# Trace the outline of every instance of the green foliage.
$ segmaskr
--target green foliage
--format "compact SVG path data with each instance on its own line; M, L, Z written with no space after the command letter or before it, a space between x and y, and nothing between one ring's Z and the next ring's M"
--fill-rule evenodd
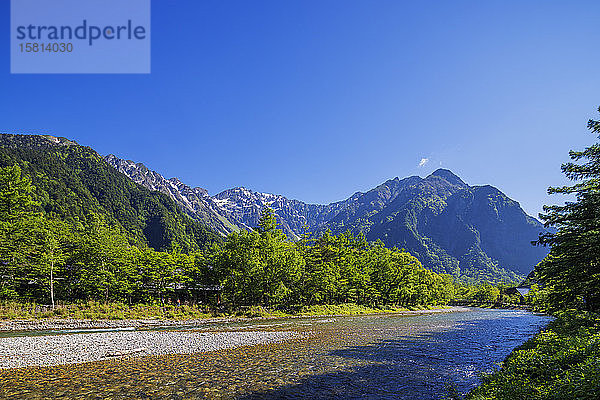
M562 165L562 171L569 179L579 182L571 186L549 188L549 194L570 194L576 197L576 202L568 202L562 206L545 206L542 218L546 225L558 228L557 233L542 235L539 240L540 244L551 246L551 252L536 268L536 275L546 286L546 294L549 308L554 309L575 308L596 311L600 309L600 220L600 143L596 143L582 151L571 151L570 156L573 161ZM595 134L600 134L600 121L589 120L588 127Z
M500 290L496 287L492 285L488 284L485 284L478 286L477 290L472 297L477 301L484 303L495 303L498 299L500 294Z
M259 221L258 226L256 230L260 233L264 233L273 232L277 229L277 222L274 210L269 207L264 207L261 211L261 215Z
M545 206L541 217L547 227L557 227L557 232L541 235L537 243L551 247L550 254L536 266L534 276L527 277L529 282L538 281L542 284L533 284L525 299L534 309L552 312L557 318L547 329L513 352L504 362L501 370L484 378L482 385L471 392L466 398L472 400L495 399L554 399L597 399L600 392L600 316L597 312L600 308L600 223L600 143L596 143L582 151L571 151L570 156L573 161L562 165L563 174L577 183L571 186L549 188L549 194L566 194L575 195L576 201L560 206ZM600 121L589 120L588 127L594 134L600 134Z
M134 319L173 319L177 320L209 318L215 316L207 306L184 305L178 306L174 305L148 304L129 304L117 302L106 303L94 301L80 302L58 306L53 311L34 303L6 302L0 302L0 319L46 319L50 318L65 319L106 319L111 320Z
M362 305L358 305L354 303L342 303L344 304L332 305L317 305L303 306L298 314L307 316L342 315L356 315L380 313L409 311L413 309L420 309L420 307L413 307L409 308L391 305L387 305L379 307L369 307ZM428 309L435 308L435 306L427 306Z
M548 312L548 303L549 305L548 296L548 291L546 288L542 288L537 284L533 284L529 293L525 297L525 302L531 306L534 311L541 312Z
M558 318L549 325L547 329L514 351L504 362L500 371L484 377L482 385L474 390L467 396L467 400L482 400L486 399L511 400L529 399L534 400L547 400L596 399L600 390L600 317L596 314L570 313L561 313Z
M510 284L501 283L493 285L489 283L483 283L471 285L460 282L456 282L454 285L455 296L453 300L459 304L482 307L505 308L528 308L537 311L544 311L539 305L543 298L544 291L539 288L535 283L532 287L530 291L527 295L523 296L517 291L515 286Z
M33 212L37 209L38 204L33 201L33 193L35 189L31 184L31 180L27 177L23 177L19 166L15 165L0 170L0 220L6 223L13 223L17 221L31 216Z
M23 272L30 264L30 253L34 247L32 232L36 231L39 224L38 212L36 212L37 204L33 201L32 194L34 190L29 179L21 176L21 170L17 165L6 168L0 169L0 298L15 296L21 283L27 277Z
M272 212L265 211L260 226L256 231L230 234L224 244L218 247L211 257L223 288L223 301L231 307L259 305L278 308L291 309L299 305L314 305L350 303L371 306L393 304L398 306L444 304L453 297L453 280L449 275L441 276L423 268L417 259L404 251L385 248L381 242L373 244L367 242L363 236L356 237L348 232L336 236L327 231L312 241L306 234L298 243L290 243L282 232L275 228L276 222Z
M260 305L276 307L289 306L297 298L291 293L298 287L304 268L304 261L295 245L287 240L284 234L279 230L267 230L262 229L250 232L245 231L231 233L223 245L216 249L216 253L212 257L217 271L217 275L223 286L224 301L233 306L245 306Z
M34 191L29 178L21 176L20 167L0 168L0 211L1 215L0 228L0 299L34 300L55 303L55 298L71 301L82 299L135 302L162 299L173 294L177 285L182 285L180 291L186 292L190 276L197 270L195 255L179 253L176 244L170 252L158 252L142 244L134 245L129 232L117 223L109 224L103 215L89 212L84 220L77 223L68 223L41 211L36 202L32 199ZM199 256L201 262L206 261Z
M56 191L34 190L28 177L22 177L20 167L11 166L0 169L0 212L3 218L0 224L0 298L59 303L78 301L101 301L105 304L122 303L132 304L176 301L183 297L198 301L198 293L204 290L213 291L203 299L215 306L220 302L231 309L248 309L251 316L264 314L266 309L297 310L304 305L341 304L355 304L361 307L400 306L418 306L444 304L454 296L454 281L449 275L438 275L422 267L418 260L403 250L385 248L381 242L368 243L362 235L356 237L348 232L336 235L327 232L311 241L308 234L296 243L290 242L277 225L274 211L265 209L256 230L231 233L223 243L215 243L201 251L184 237L177 238L176 231L162 231L167 235L172 232L174 236L163 241L169 251L158 251L136 236L136 228L115 218L118 208L111 202L113 213L100 203L73 202L81 205L81 214L59 213L55 205L71 204L63 201L52 203ZM55 161L76 154L69 167L84 159L82 151L92 159L98 156L74 145L67 147L50 147L36 155L53 154L42 165L56 166ZM77 188L85 200L85 192L100 187L98 182L113 182L100 179L92 186L71 185L70 189ZM39 177L48 175L38 173L38 181L43 188L49 182ZM143 213L148 208L146 203L139 210ZM110 318L119 318L119 312L111 314ZM37 195L43 208L33 199ZM66 312L60 306L55 313ZM28 171L34 171L32 164L28 164ZM105 196L111 190L104 187ZM134 213L138 220L143 215ZM80 171L92 171L86 167Z
M219 240L218 236L209 229L188 217L172 200L162 193L150 191L135 183L106 163L104 159L90 148L63 141L63 144L57 144L38 136L1 134L0 139L0 167L19 168L35 186L35 191L31 193L47 214L55 216L74 225L88 223L88 217L92 214L102 214L109 225L119 225L127 232L129 240L137 244L145 244L157 250L167 250L176 244L186 251L194 251L202 248L208 243ZM1 181L2 188L7 188Z

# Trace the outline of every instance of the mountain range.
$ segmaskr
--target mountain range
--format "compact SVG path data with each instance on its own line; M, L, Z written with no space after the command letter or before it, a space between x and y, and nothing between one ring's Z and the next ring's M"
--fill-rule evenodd
M449 170L439 169L425 178L417 176L391 179L368 191L355 193L345 200L324 205L306 203L275 194L257 192L243 187L232 188L212 196L204 188L188 186L175 177L169 179L139 163L121 159L113 155L101 156L91 148L79 145L72 140L46 135L22 135L0 134L0 167L18 164L35 185L39 203L46 211L74 222L85 220L90 212L102 214L111 223L118 224L135 239L157 249L169 249L175 245L187 252L200 249L232 232L256 227L263 208L268 207L274 209L280 227L292 241L307 233L315 236L329 229L334 235L348 230L355 234L362 234L370 241L380 240L385 246L403 248L418 258L424 266L439 273L448 273L467 281L517 279L528 274L547 253L547 249L530 245L544 229L541 223L524 212L518 203L493 186L470 186Z
M355 234L362 233L370 241L380 240L388 247L404 248L414 255L428 268L440 273L448 273L466 280L517 280L520 276L527 275L547 253L547 249L530 245L545 228L538 220L526 214L517 202L509 198L494 186L470 186L449 170L439 169L424 178L417 176L391 179L366 192L357 192L345 200L325 205L309 204L274 194L257 192L243 187L232 188L212 196L203 188L193 188L174 178L167 179L142 164L109 155L104 160L136 183L168 195L191 217L209 226L222 235L241 229L251 229L256 226L262 209L267 206L274 210L281 228L290 239L294 240L307 231L315 235L327 230L337 233L349 230Z

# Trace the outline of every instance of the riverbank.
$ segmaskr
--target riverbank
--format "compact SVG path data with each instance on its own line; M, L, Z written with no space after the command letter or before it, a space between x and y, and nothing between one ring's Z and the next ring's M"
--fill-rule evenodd
M55 307L33 303L5 302L0 302L0 320L10 320L65 319L88 319L92 320L101 319L119 320L126 319L152 319L175 320L198 319L221 317L241 317L311 315L340 314L358 314L405 311L442 308L446 305L419 305L403 307L390 305L372 307L351 303L297 306L286 310L265 308L261 306L248 306L228 311L218 311L207 306L190 305L156 304L135 304L131 305L116 302L108 303L93 301L79 303L62 304Z
M565 312L557 315L556 319L548 325L546 329L514 350L504 361L500 370L483 378L481 386L477 387L466 396L466 400L481 400L494 399L517 400L525 399L550 400L569 399L596 400L600 391L600 314Z
M54 308L50 305L44 305L32 303L11 302L0 302L0 320L77 319L97 320L156 319L170 320L191 319L201 319L215 317L215 312L206 306L186 305L179 306L171 304L128 304L117 302L104 303L96 301L78 302L58 305Z
M533 310L532 306L528 304L514 303L490 302L480 302L472 300L453 300L448 303L448 305L453 306L475 307L479 308L500 309L512 309L529 311Z
M119 332L99 332L82 334L4 337L0 339L0 369L40 366L50 366L99 361L118 357L199 353L252 345L275 343L301 336L294 332L193 332L121 331Z
M306 398L324 399L343 398L413 398L433 400L444 396L446 383L451 380L463 394L478 384L477 371L490 371L492 366L501 361L517 346L539 331L547 322L549 318L524 312L508 310L469 309L468 312L437 312L411 317L387 314L325 318L297 318L266 321L256 320L198 328L196 332L240 332L277 331L296 332L303 336L271 344L235 347L229 349L191 354L136 357L137 352L125 358L117 357L104 361L39 368L13 368L0 370L0 398L46 399L50 395L62 398L224 398L257 399ZM17 332L3 335L38 335L38 332L22 334Z
M128 328L141 329L162 327L173 328L180 326L194 326L201 327L213 323L237 322L251 320L269 320L283 318L302 318L314 316L325 317L338 317L350 315L381 314L416 315L434 313L457 312L465 312L470 308L457 306L449 307L424 308L419 310L397 309L389 310L371 309L361 310L355 308L336 306L320 306L312 309L310 313L293 315L289 314L271 315L252 317L230 317L174 320L158 319L68 319L57 318L18 320L0 320L0 332L65 330L78 329L124 329Z
M245 331L223 332L173 331L149 330L155 328L175 328L179 326L189 328L204 328L211 323L231 323L245 321L275 320L282 317L263 317L259 318L220 318L176 321L170 320L56 320L4 321L0 322L0 330L5 332L4 337L0 337L0 369L57 365L89 362L121 357L156 355L201 353L243 346L274 343L301 337L300 333L288 331ZM459 307L399 311L393 314L403 316L444 313L467 312L469 308ZM119 331L104 332L92 331L100 329L115 329ZM306 316L295 316L291 318L306 318ZM329 317L350 315L337 314Z

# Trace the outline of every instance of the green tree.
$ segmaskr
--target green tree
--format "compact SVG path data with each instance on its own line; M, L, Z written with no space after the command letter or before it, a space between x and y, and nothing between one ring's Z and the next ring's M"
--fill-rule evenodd
M32 185L31 181L28 177L22 176L21 168L16 165L0 169L0 220L11 223L33 216L39 205L38 203L34 201L32 195L35 189Z
M44 218L36 233L37 237L38 260L38 269L42 281L48 280L47 286L50 293L50 298L53 309L55 308L55 277L58 269L62 269L68 258L68 247L70 246L71 236L70 226L64 222L56 219L48 219Z
M474 294L474 300L484 303L495 303L498 299L500 294L500 290L496 287L490 284L483 284L478 286L476 291Z
M125 235L115 226L111 226L106 223L102 215L94 214L89 217L90 223L85 229L85 233L81 233L83 237L81 242L77 259L79 267L79 285L86 297L103 298L106 303L112 298L117 299L128 296L132 290L131 284L134 271L134 265L131 258L130 245Z
M600 310L600 143L596 143L582 151L570 151L569 155L572 161L562 165L562 170L567 178L578 183L570 186L548 188L548 193L574 195L577 200L563 205L544 206L544 213L540 215L546 227L556 227L558 232L542 234L537 243L551 246L550 254L536 267L536 273L539 279L547 285L547 295L551 307L556 308L572 307L590 310ZM587 126L593 134L600 134L600 121L590 120Z
M276 232L277 228L277 220L275 215L274 210L269 207L264 207L261 211L261 215L259 219L258 226L256 229L258 232L263 233L272 232L270 233Z
M26 274L30 260L29 253L33 246L33 238L30 233L39 225L38 203L33 200L33 194L34 188L27 177L22 176L20 168L16 165L0 169L0 276L0 297L17 297L19 284L26 280Z
M340 267L338 261L339 249L336 243L336 238L330 231L326 231L315 241L314 245L310 247L305 257L306 265L306 273L303 282L303 299L310 304L319 304L334 303L340 286L341 274Z
M277 222L273 210L267 207L263 209L258 227L252 232L241 231L230 234L224 244L218 248L217 254L213 259L218 270L217 274L223 286L225 300L234 307L241 306L261 305L268 306L285 306L297 301L299 294L299 283L303 274L304 260L297 245L288 241L284 233L277 226Z

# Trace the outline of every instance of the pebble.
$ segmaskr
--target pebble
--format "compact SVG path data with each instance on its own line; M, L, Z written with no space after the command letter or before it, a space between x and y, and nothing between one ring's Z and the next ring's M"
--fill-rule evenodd
M168 331L119 331L58 335L0 337L0 369L58 365L90 362L113 358L115 354L128 354L135 351L134 356L177 354L187 354L213 351L243 346L274 343L298 337L299 333L291 332L190 332Z
M239 319L234 318L212 318L208 319L172 320L140 319L109 320L63 319L27 320L0 320L0 332L13 331L38 331L51 330L74 329L127 328L132 327L136 328L149 327L171 327L197 325L219 322L231 322Z

